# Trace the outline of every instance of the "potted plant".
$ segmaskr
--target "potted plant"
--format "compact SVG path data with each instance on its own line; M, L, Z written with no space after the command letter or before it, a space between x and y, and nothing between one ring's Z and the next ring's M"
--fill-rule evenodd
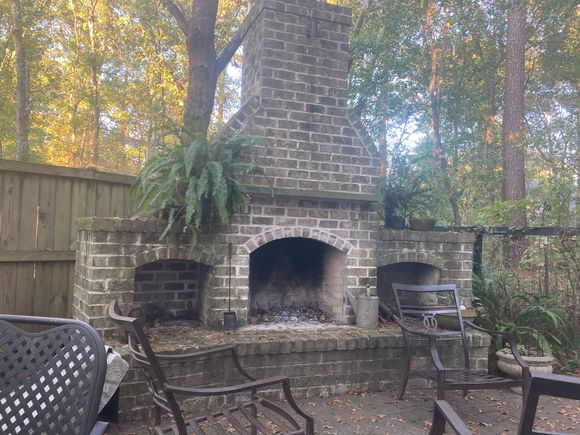
M429 206L431 189L427 179L426 173L407 156L396 156L392 161L386 172L386 176L379 185L379 193L383 203L385 226L392 228L404 228L407 223L411 224L411 229L430 230L436 222L429 218L427 223L424 219L428 214L431 207Z
M243 162L241 156L243 148L252 144L251 138L243 137L210 141L194 133L181 129L167 129L161 137L160 143L156 144L156 151L152 155L130 189L130 195L136 202L140 214L157 216L167 222L162 236L162 240L172 228L179 227L188 235L191 250L195 249L199 236L211 234L219 224L228 224L234 214L242 212L245 205L246 194L238 180L240 176L254 172L258 169L254 164Z
M545 372L552 372L553 356L556 350L564 346L571 341L571 328L559 308L560 304L555 297L523 289L517 277L505 274L493 273L486 271L486 277L479 277L474 280L474 304L478 309L477 321L487 328L499 331L511 332L517 337L518 347L525 361L530 365L530 369ZM504 347L505 341L495 340L496 355L498 359L498 367L507 374L517 376L521 373L521 368L516 362L510 350Z
M460 330L460 326L458 320L458 315L455 313L446 313L444 314L437 314L437 321L439 326L445 329L454 330ZM476 308L471 307L467 307L461 306L461 315L463 320L473 321L477 317L477 312Z

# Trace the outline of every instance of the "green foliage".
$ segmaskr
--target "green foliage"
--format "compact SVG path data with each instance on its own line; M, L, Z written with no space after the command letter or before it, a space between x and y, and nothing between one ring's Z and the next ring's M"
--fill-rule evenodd
M240 156L243 148L251 144L252 140L247 137L238 137L224 141L210 142L196 135L176 129L166 131L161 137L161 143L157 145L158 151L152 155L130 189L131 197L136 200L141 214L154 215L165 219L167 223L162 238L173 228L180 228L188 234L192 250L202 234L211 234L216 225L229 223L233 215L242 211L245 203L245 193L238 181L239 176L253 172L257 169L254 164L242 162Z
M378 186L379 197L381 198L384 212L385 225L389 227L403 227L410 217L428 217L432 212L435 199L433 190L431 185L433 181L432 175L421 166L422 162L420 158L403 155L395 155L387 169L387 173Z
M499 331L513 332L517 334L519 342L523 344L529 349L536 348L544 354L551 355L572 342L571 328L560 308L561 304L557 297L524 290L520 281L515 275L487 270L482 277L477 277L474 281L474 305L478 310L478 322L487 328ZM495 344L496 348L501 348L504 344L499 337Z

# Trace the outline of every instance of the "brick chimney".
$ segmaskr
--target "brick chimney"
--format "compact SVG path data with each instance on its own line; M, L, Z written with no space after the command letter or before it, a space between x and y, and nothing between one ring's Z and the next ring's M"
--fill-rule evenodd
M284 190L344 193L347 198L373 199L379 170L379 161L374 144L369 138L357 116L347 108L348 42L348 30L351 23L351 9L312 0L257 0L245 23L242 83L242 107L225 128L225 135L246 134L264 139L249 152L253 161L263 168L274 188ZM248 177L243 184L256 190L268 188L268 182L262 177Z

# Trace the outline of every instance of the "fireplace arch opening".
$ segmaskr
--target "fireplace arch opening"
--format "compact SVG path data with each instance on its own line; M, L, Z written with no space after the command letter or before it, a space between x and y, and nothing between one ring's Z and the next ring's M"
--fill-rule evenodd
M185 320L200 320L204 295L208 282L210 268L206 265L195 261L176 259L168 259L146 263L136 268L134 283L134 304L139 308L147 323L154 323L158 321Z
M260 324L263 320L293 322L304 320L332 321L341 312L346 281L345 267L346 263L346 255L341 251L320 241L298 237L292 237L272 241L260 247L250 254L249 295L249 315ZM310 318L316 313L316 318ZM282 313L281 317L276 313Z
M441 269L432 265L418 262L400 262L379 267L377 271L377 290L379 298L381 301L392 307L396 306L392 288L392 283L423 285L432 284L440 284L441 278Z

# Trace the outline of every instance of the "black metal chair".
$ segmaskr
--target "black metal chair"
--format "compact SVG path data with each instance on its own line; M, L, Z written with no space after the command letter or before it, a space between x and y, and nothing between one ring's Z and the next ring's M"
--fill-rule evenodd
M108 424L96 420L106 371L105 348L97 332L87 324L76 320L12 315L0 315L0 433L11 434L21 433L34 434L104 434ZM44 329L40 332L27 332L15 324L39 325Z
M239 361L235 346L223 346L188 354L154 354L144 331L141 321L137 318L123 316L115 300L109 307L109 316L118 327L127 334L129 349L135 362L144 369L148 384L148 388L155 404L155 418L156 430L158 434L175 433L185 435L190 431L197 434L223 434L238 433L242 434L277 433L313 435L314 431L313 419L302 411L295 402L290 391L289 378L279 377L256 380L243 369ZM180 363L219 355L230 356L238 372L248 381L241 384L216 388L200 388L169 384L161 363ZM238 395L249 393L250 398L225 409L215 411L203 416L193 418L186 421L175 395L198 396L213 396ZM297 415L303 419L305 424L301 426L292 415L283 408L256 395L259 388L281 385L287 402ZM161 409L171 413L175 424L167 427L161 427Z
M445 392L451 390L463 390L465 395L467 390L484 389L495 389L519 386L526 388L526 380L530 377L528 366L519 353L516 346L516 338L513 334L487 330L462 319L458 294L455 284L437 285L412 285L392 283L398 316L393 314L394 321L401 327L406 350L406 359L405 376L399 395L399 399L403 399L411 371L411 342L416 340L428 342L430 355L436 370L437 398L441 400L445 399ZM473 329L491 334L508 335L510 348L517 362L522 368L522 377L518 380L491 375L484 371L471 370L470 365L468 341L465 330L466 326ZM463 352L464 367L459 368L449 368L444 365L437 345L446 340L453 340L460 341ZM437 315L454 314L458 320L458 331L441 329L438 324Z
M527 393L524 398L523 406L518 431L518 435L528 435L555 434L552 432L536 431L533 429L539 398L541 396L548 396L576 400L580 400L580 378L543 373L532 372L528 382ZM437 400L435 404L433 420L430 435L444 435L446 423L452 428L455 433L462 435L471 435L472 433L467 427L451 406L445 401L441 400Z

